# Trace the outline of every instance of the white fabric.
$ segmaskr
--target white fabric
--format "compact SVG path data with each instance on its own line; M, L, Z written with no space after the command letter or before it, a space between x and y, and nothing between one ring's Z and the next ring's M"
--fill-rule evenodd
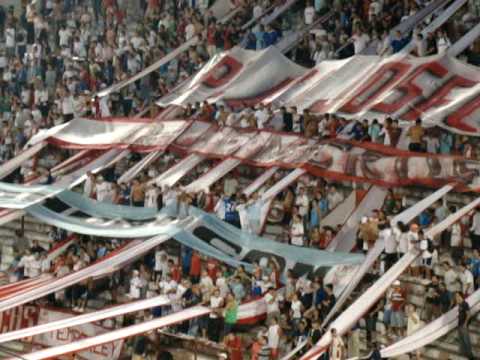
M68 318L19 330L6 333L0 334L0 343L11 341L26 337L30 337L36 335L69 327L77 326L88 323L118 316L133 312L151 308L151 307L167 305L169 301L165 296L158 296L153 298L146 300L124 304L116 306L90 313L77 316L73 316Z
M206 315L211 312L208 308L201 306L197 306L159 318L116 330L111 331L107 333L73 342L69 344L45 349L22 355L25 360L38 360L54 358L67 353L75 353L87 348L94 347L103 344L109 343L116 340L148 332L152 330L178 323L194 318Z
M334 251L342 251L347 252L351 251L355 243L355 238L361 218L365 216L369 216L373 210L380 208L383 203L387 193L386 189L377 186L373 186L369 190L359 205L351 215L348 220L327 247L327 250Z

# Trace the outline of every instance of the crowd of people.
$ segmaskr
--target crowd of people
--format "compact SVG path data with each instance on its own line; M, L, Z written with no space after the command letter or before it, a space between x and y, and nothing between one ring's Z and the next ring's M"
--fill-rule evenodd
M242 30L242 25L278 4L247 2L239 3L243 10L227 24L221 24L208 9L208 1L177 2L135 1L47 1L24 7L19 17L7 8L0 15L0 34L6 45L0 52L0 117L3 123L0 138L0 157L3 162L17 154L36 131L82 116L101 117L138 114L154 100L166 94L181 81L196 72L211 56L238 43L249 49L262 49L279 41L282 34L293 30L297 20L288 15L275 25ZM89 280L53 294L45 301L81 312L92 307L91 303L99 300L118 303L161 295L169 296L172 305L152 309L125 322L161 316L198 304L204 304L214 310L211 314L176 326L169 330L223 343L230 359L242 359L245 354L256 360L276 359L306 339L309 348L324 334L323 322L336 302L334 283L325 283L323 276L300 277L291 270L284 271L274 256L255 263L253 273L222 264L187 247L171 243L161 246L130 266L101 281ZM440 202L424 211L412 223L391 225L390 218L407 207L411 197L391 189L381 209L360 221L355 252L368 252L379 238L385 241L385 252L359 287L365 290L411 248L417 247L422 253L406 274L424 279L428 282L423 309L412 304L407 281L396 281L386 294L364 317L370 358L377 359L381 336L377 330L377 322L384 322L389 343L411 334L456 305L460 306L458 332L462 355L475 359L468 329L471 318L465 298L478 288L480 277L480 210L468 215L433 239L425 238L426 231L457 210L458 203ZM81 190L85 196L104 202L161 209L175 203L178 217L188 216L189 206L195 206L247 231L251 230L241 219L239 208L256 200L282 176L274 177L250 197L244 196L245 179L251 180L258 173L246 167L214 184L209 192L187 193L181 187L214 165L211 161L196 168L175 187L159 187L151 180L180 159L176 154L166 153L129 183L118 183L119 177L142 157L136 153L96 175L90 173ZM302 65L312 65L324 59L343 58L360 53L370 45L378 54L397 53L412 39L399 33L387 41L388 30L419 9L415 2L385 1L340 2L316 1L302 7L300 22L309 26L332 8L336 14L325 24L313 27L311 33L293 53L293 58ZM307 110L276 108L262 104L236 112L220 105L205 103L188 105L181 116L245 128L270 129L301 134L311 138L333 138L338 136L396 147L401 135L397 120L349 122L334 115L315 116ZM347 193L342 185L306 174L278 195L273 208L278 211L276 223L284 230L277 240L293 245L325 249L340 229L321 225L322 220L346 199ZM105 257L125 245L124 240L79 236L65 253L51 262L45 249L37 243L28 244L18 232L16 245L18 256L11 269L17 279L33 278L45 272L60 276L79 270ZM478 149L475 140L437 128L425 128L419 119L406 133L410 151L460 155L476 160ZM141 80L103 99L95 97L96 92L135 74L194 36L200 39L188 51ZM458 35L471 27L472 18L463 18L462 24L422 38L417 29L413 35L416 55L422 56L444 51ZM359 322L343 338L332 329L332 343L329 350L330 360L361 355ZM259 331L237 325L239 304L264 296L268 313ZM151 341L132 341L133 359L145 359L158 352ZM49 147L37 164L47 169L60 162L67 154ZM52 227L50 234L53 242L62 242L72 235ZM33 166L30 162L21 168L21 177L26 178Z
M171 306L152 309L145 317L160 316L197 304L204 304L215 310L212 314L180 325L170 330L217 342L224 341L232 359L239 359L245 346L251 346L252 359L276 358L306 340L311 344L315 343L323 333L322 323L335 303L334 284L325 283L322 276L303 278L288 269L281 286L283 269L273 256L254 264L254 271L249 274L242 267L232 268L187 247L170 244L159 248L131 266L102 282L90 281L56 293L50 299L55 305L71 307L76 311L82 312L91 300L107 297L113 303L152 297L161 294L168 296L172 302ZM410 199L390 190L381 209L376 210L371 217L362 217L357 236L356 251L367 252L381 238L385 243L384 254L369 272L358 291L365 290L406 252L415 247L422 253L408 270L406 275L423 279L427 282L424 307L416 307L411 301L409 284L396 281L383 298L366 314L365 321L370 350L383 338L377 331L377 322L382 321L386 327L387 341L393 342L416 331L425 323L433 320L460 303L477 288L480 280L480 210L466 216L438 236L431 239L425 237L426 231L458 209L455 205L440 201L424 211L410 224L390 225L391 217L407 207ZM275 216L285 231L277 240L295 245L323 249L333 239L338 229L319 225L322 219L346 198L340 184L336 185L307 175L278 195L276 204L282 216ZM135 206L150 206L160 209L176 202L179 217L188 216L188 206L195 206L214 213L233 225L243 227L237 210L243 201L250 201L242 194L245 173L241 172L218 182L209 193L189 194L181 190L180 186L166 189L144 186L148 181L148 173L135 180L120 203ZM20 278L34 277L45 271L59 276L78 270L107 255L125 242L114 239L80 237L70 249L51 264L46 261L46 252L36 244L26 251L14 268ZM236 324L239 304L264 295L267 306L267 314L263 329L257 335ZM91 174L84 186L84 195L101 201L112 202L116 197L107 190L112 188L109 181L112 171L107 171L98 176ZM344 342L342 351L349 356L360 356L359 323L349 333L348 339L339 338L337 347ZM462 350L467 356L472 350L467 331L462 333ZM67 233L53 228L50 237L60 242L67 237ZM259 195L274 184L274 179L258 191ZM148 346L134 351L148 352ZM471 239L471 246L467 246L467 239Z

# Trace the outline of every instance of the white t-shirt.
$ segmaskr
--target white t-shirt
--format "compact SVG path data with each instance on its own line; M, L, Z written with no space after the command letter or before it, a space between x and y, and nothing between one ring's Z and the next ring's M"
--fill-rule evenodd
M306 25L309 25L313 23L313 20L315 16L315 9L313 6L309 6L307 7L306 7L304 12L305 22Z
M67 97L65 97L62 101L62 114L65 115L69 115L74 113L74 103L72 95Z
M474 289L474 279L472 273L467 269L459 275L459 278L462 284L462 292L466 295L470 295L473 293Z
M291 229L291 244L299 246L303 246L304 226L302 222L297 222L299 223L293 223Z
M158 188L154 187L150 187L145 193L145 207L157 209L157 203L159 192Z
M131 298L135 299L139 299L141 296L141 290L145 284L144 285L144 280L139 277L133 277L130 281L130 292L129 294Z
M102 182L96 184L96 196L98 201L111 201L111 185L110 183L106 181L102 181Z
M408 233L404 232L402 234L401 232L398 238L398 252L402 254L405 254L408 250L408 243L409 245L408 237Z
M165 257L162 261L162 256L166 253L162 250L157 250L155 253L155 265L154 270L157 272L162 272L162 276L165 276L168 271L168 259Z
M5 31L5 39L6 47L10 47L10 48L15 46L15 33L16 33L14 28L6 28Z
M195 28L193 24L191 23L189 23L185 28L185 37L187 41L191 39L195 34Z
M230 196L236 193L239 183L237 179L235 178L229 178L224 181L224 191L225 195Z
M270 313L278 312L279 310L279 306L277 298L273 296L269 293L267 293L264 298L265 301L267 305L267 314Z
M213 309L217 309L221 307L223 302L223 298L221 296L215 297L217 296L212 296L210 299L210 307ZM210 313L210 318L218 318L218 314L214 312Z
M369 36L368 35L363 33L363 34L360 35L356 34L352 36L354 46L354 50L355 54L359 54L360 52L364 50L370 40Z
M395 235L392 229L388 228L384 229L379 232L379 238L384 240L385 248L385 252L388 254L393 254L397 252L397 240Z
M460 291L460 287L458 282L459 278L458 274L452 269L447 270L444 275L444 280L446 287L446 289L450 292L454 293L455 292Z
M295 319L300 319L302 316L301 310L302 304L300 300L296 300L298 301L292 301L291 305L291 309L293 313L293 316L291 316Z
M219 289L221 298L222 297L225 297L230 291L228 284L225 278L223 277L218 277L216 281L216 287Z
M296 197L295 201L295 205L298 206L299 210L298 210L300 215L302 216L306 216L308 213L309 205L309 201L308 197L305 193L302 195L300 195Z
M279 347L280 333L280 326L277 324L273 325L271 325L268 329L268 335L267 333L268 339L268 347L272 349L276 349Z
M254 7L253 10L253 16L254 18L258 18L262 15L263 11L263 9L261 5L257 3Z
M209 276L205 276L200 278L200 282L199 283L202 293L206 293L210 292L214 285L212 280Z

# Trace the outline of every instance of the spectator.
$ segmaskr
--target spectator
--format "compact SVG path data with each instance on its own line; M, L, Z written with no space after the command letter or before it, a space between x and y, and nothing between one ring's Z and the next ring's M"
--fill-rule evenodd
M336 329L332 328L330 331L331 333L332 341L329 348L329 359L332 360L340 360L344 359L346 354L345 347L344 343L342 339L337 333Z
M425 133L424 129L422 125L421 119L417 119L414 126L410 127L408 131L407 135L410 140L409 146L409 150L415 152L423 152L423 138Z
M459 339L460 350L463 356L467 357L470 360L475 359L472 348L470 336L470 333L468 329L468 325L471 317L469 304L465 300L461 293L457 292L455 295L455 302L458 307L458 325L457 332Z

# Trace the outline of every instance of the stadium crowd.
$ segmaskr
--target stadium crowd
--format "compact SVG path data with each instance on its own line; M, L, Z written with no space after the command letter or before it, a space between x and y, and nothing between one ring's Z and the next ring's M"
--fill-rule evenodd
M298 19L286 18L276 25L239 30L252 16L259 18L270 3L241 2L242 11L229 24L219 24L208 9L208 2L149 2L121 1L47 1L24 7L19 17L7 8L0 15L0 34L6 45L0 52L0 116L3 123L0 138L0 157L3 162L15 156L38 129L46 128L80 117L132 116L147 108L152 101L166 94L180 82L196 72L212 56L237 44L250 49L261 49L276 43L285 32L293 31ZM335 303L335 288L321 277L299 278L290 270L281 286L282 269L274 257L261 260L250 275L241 267L234 269L188 248L168 245L162 247L104 281L90 280L54 294L46 301L81 313L99 298L114 304L164 293L173 301L171 306L153 309L126 321L138 321L167 314L200 303L216 310L208 316L179 325L169 330L224 343L230 359L242 359L247 345L253 360L275 359L306 340L311 347L323 334L322 322ZM458 332L462 354L475 359L468 331L470 318L464 298L478 288L480 277L480 210L470 214L435 238L427 240L423 233L455 211L458 204L439 202L423 212L410 224L390 225L390 219L416 200L396 190L390 190L383 206L371 217L362 219L357 236L356 251L368 251L380 237L385 241L385 252L359 287L364 290L411 248L418 247L422 255L408 270L410 275L428 279L426 305L421 311L407 301L409 288L398 280L364 318L372 358L378 355L377 321L383 321L392 342L419 329L423 323L436 318L457 304L462 305ZM336 15L325 24L315 28L291 55L300 64L310 66L324 59L343 58L359 53L367 46L374 46L379 54L398 52L411 38L400 35L387 41L388 30L419 9L415 2L376 1L334 2L318 1L302 5L302 23L309 25L332 8ZM208 193L185 193L180 186L202 173L211 163L196 169L176 187L160 188L148 181L179 160L176 154L167 153L130 183L118 184L117 179L141 157L135 154L97 175L89 174L82 191L85 196L116 204L161 208L176 203L179 217L188 215L188 206L196 206L246 230L238 211L239 207L253 201L276 181L274 177L249 198L242 194L244 172L229 176L215 184ZM299 133L311 138L333 138L338 136L396 147L401 135L397 120L348 122L330 114L319 116L293 108L275 108L263 104L234 113L223 105L206 103L188 105L181 117L216 122L221 125ZM339 229L320 226L322 219L345 200L343 185L306 175L278 195L276 201L283 233L279 240L294 245L325 249ZM46 272L61 276L80 269L108 255L123 245L123 240L80 236L70 248L52 264L47 260L46 251L37 243L25 244L19 232L17 242L18 258L12 269L18 279L35 277ZM419 121L406 132L410 151L460 155L473 159L479 158L476 140L437 128L426 128ZM138 72L196 35L200 38L196 45L152 74L112 95L99 99L95 93ZM267 317L255 335L236 325L238 304L264 295L267 303ZM416 55L422 56L444 51L464 30L457 27L424 38L414 33ZM335 335L329 353L332 360L360 355L360 323L350 330L347 339ZM49 147L37 163L24 165L14 181L22 181L35 175L34 167L48 169L68 156ZM146 359L157 352L153 342L139 337L132 341L132 359ZM70 235L53 227L49 235L55 243L63 241ZM468 28L474 20L463 17L462 26Z

